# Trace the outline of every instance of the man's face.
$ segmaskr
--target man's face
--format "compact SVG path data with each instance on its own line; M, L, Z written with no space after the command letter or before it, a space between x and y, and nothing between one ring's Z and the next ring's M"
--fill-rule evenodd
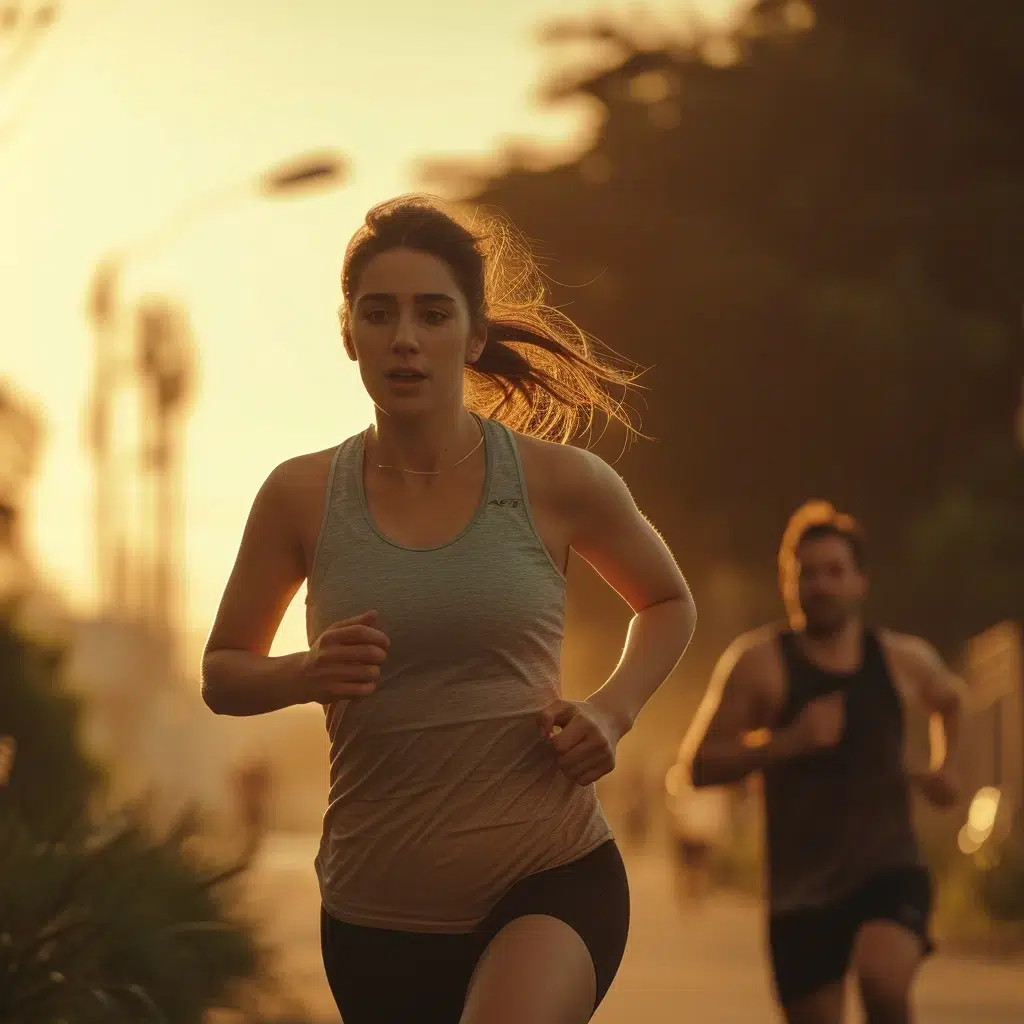
M847 540L839 536L825 536L805 540L797 547L795 563L797 599L806 620L806 631L813 635L831 635L838 631L861 610L867 591L867 579L856 563L853 551Z

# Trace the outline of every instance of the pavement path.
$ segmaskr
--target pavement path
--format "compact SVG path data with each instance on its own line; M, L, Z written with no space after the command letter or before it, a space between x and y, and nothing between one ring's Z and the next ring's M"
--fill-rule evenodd
M760 915L757 905L747 900L717 895L699 907L682 910L674 898L668 861L652 854L628 857L634 917L626 957L610 993L595 1019L595 1024L773 1024L779 1020L771 1000L769 982L764 962ZM308 836L276 835L269 837L254 871L255 903L267 925L269 939L280 952L278 972L307 1020L335 1024L339 1019L323 977L318 940L318 901L312 861L317 839ZM918 1024L1024 1024L1024 962L994 962L939 954L924 966L916 993Z

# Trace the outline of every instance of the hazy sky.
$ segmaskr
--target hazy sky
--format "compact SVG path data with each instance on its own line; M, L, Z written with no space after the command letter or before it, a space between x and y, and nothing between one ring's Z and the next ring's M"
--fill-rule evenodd
M328 147L345 151L354 165L352 181L344 190L288 201L241 200L193 226L132 267L123 288L128 301L147 291L165 292L188 306L202 368L187 435L186 550L189 626L205 630L214 611L253 495L271 467L291 455L335 444L367 424L371 409L337 334L338 272L345 244L370 204L415 187L415 161L430 156L488 157L511 137L532 137L565 151L586 127L584 110L540 110L533 96L546 73L580 56L547 50L535 42L536 27L552 17L643 10L678 20L687 5L657 0L642 5L571 0L374 0L71 0L45 51L0 102L0 372L45 411L48 432L45 459L31 510L29 539L37 559L78 606L88 608L94 597L91 545L91 477L80 430L91 372L91 341L83 309L90 273L103 253L157 227L198 197L298 153ZM291 608L275 649L304 645L300 608ZM702 0L701 12L716 17L735 5L727 0ZM12 110L26 113L5 131Z

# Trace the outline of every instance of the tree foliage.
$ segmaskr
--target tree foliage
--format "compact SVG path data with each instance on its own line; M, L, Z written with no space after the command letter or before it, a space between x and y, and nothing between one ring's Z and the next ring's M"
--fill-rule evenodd
M634 446L622 464L640 502L667 536L697 584L715 563L728 561L772 575L775 548L789 512L809 497L826 497L863 519L871 541L879 612L950 647L998 618L1024 615L1024 459L1013 433L1024 366L1019 332L1024 271L1024 8L1010 0L985 0L971 7L914 0L820 0L815 4L763 2L723 36L699 30L653 47L609 19L555 26L548 38L582 38L619 53L613 66L551 83L547 102L585 95L601 106L604 121L591 148L570 164L539 170L518 164L469 188L466 199L503 208L550 255L555 299L590 332L650 368L643 427L661 442ZM455 182L454 167L437 166L432 180Z
M80 732L82 710L79 699L62 686L60 680L64 652L61 647L27 642L12 625L13 610L0 615L0 735L13 737L18 745L4 792L8 807L15 807L27 830L40 840L50 840L85 822L92 799L104 783L103 771L83 750Z
M202 862L188 843L194 831L189 820L162 836L152 834L141 808L113 813L102 805L104 775L83 752L79 732L81 706L60 685L61 652L25 639L0 616L0 736L16 742L13 764L0 785L0 1019L11 1024L46 1024L63 1020L94 1024L153 1021L165 1024L200 1024L208 1007L232 1005L239 993L237 987L259 973L263 954L252 927L233 914L225 886L238 872Z

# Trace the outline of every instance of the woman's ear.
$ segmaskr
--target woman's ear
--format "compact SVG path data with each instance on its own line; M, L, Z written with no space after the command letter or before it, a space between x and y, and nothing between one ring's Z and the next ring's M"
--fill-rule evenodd
M467 365L473 365L477 363L487 344L488 324L485 322L474 327L468 343L465 361Z
M345 351L351 361L357 361L357 356L351 336L351 333L344 307L340 307L338 311L339 322L341 329L343 343Z

